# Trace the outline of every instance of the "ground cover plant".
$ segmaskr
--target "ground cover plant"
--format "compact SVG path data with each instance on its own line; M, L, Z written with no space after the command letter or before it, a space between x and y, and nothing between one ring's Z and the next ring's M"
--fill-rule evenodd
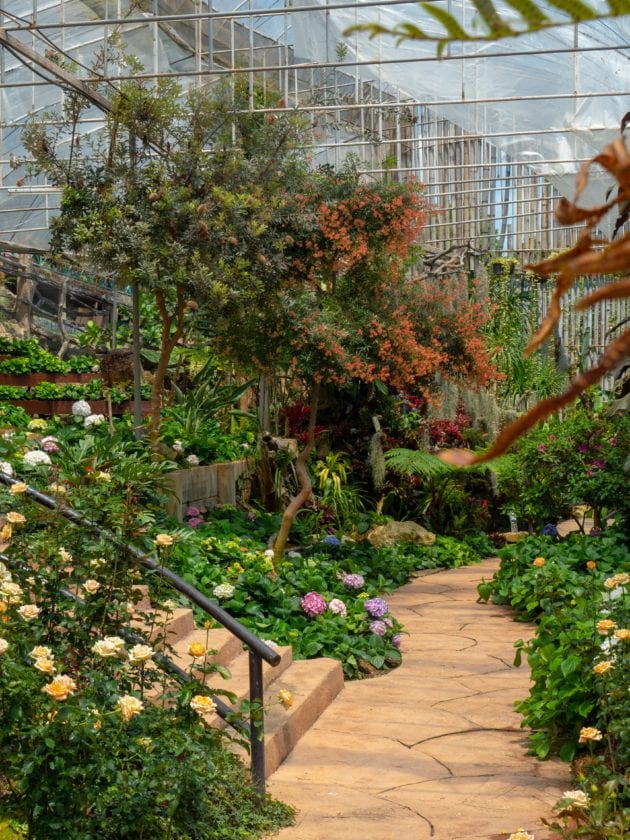
M553 828L564 837L623 838L630 823L630 696L630 555L625 532L612 529L600 536L575 534L557 543L548 537L528 539L502 552L501 568L492 581L479 584L480 599L513 606L517 619L537 622L533 639L517 642L516 665L525 656L529 664L533 683L529 696L515 706L523 716L523 725L532 728L531 748L541 760L552 753L572 762L579 790L559 802Z
M296 658L327 656L340 659L347 677L356 678L399 664L402 626L391 613L383 595L408 581L417 570L462 565L479 560L488 553L486 545L477 546L481 551L452 538L438 537L433 546L403 545L375 548L367 541L342 541L333 535L322 536L317 543L289 551L279 566L274 565L273 550L265 548L278 523L279 516L234 511L227 509L202 513L194 508L194 521L205 517L206 523L194 522L194 532L173 547L170 562L183 577L206 594L219 600L228 611L261 637L282 645L292 645Z
M184 687L169 680L156 663L159 653L168 653L158 607L166 617L175 609L168 592L153 588L153 606L142 613L148 631L133 639L125 636L137 596L133 586L145 580L118 543L132 540L162 552L170 539L153 538L163 502L163 477L169 462L155 463L139 445L86 434L78 443L61 446L47 455L48 460L32 464L24 471L31 481L63 502L70 502L88 519L106 524L112 536L100 536L82 530L28 500L23 482L0 488L1 541L8 544L0 569L0 694L3 714L0 723L0 818L10 818L24 836L45 839L62 833L71 838L208 838L237 837L253 840L291 821L290 809L255 794L239 761L228 751L226 736L203 723L200 716L214 706L209 694L226 694L213 667L203 664L200 676Z

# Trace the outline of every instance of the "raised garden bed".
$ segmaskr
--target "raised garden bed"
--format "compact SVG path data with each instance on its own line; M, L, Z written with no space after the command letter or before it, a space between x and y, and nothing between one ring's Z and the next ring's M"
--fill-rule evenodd
M12 374L0 372L0 385L4 385L24 387L32 387L45 382L49 382L57 384L84 384L102 377L99 372L80 373L71 373L65 374L55 373L33 372L25 374Z
M27 412L32 415L50 416L55 415L68 415L72 413L73 400L52 400L34 399L30 400L23 399L19 400L4 400L3 402L23 408ZM127 412L133 412L134 408L133 401L129 400L122 403L116 403L112 405L112 411L114 415L121 415ZM90 401L90 405L94 414L107 414L107 405L105 400ZM142 414L146 417L150 412L150 400L142 400Z

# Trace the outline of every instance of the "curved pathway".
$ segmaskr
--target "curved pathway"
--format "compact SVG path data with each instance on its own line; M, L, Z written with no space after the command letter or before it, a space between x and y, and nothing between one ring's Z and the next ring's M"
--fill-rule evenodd
M520 717L513 709L513 702L528 695L529 675L527 667L513 668L514 641L532 635L532 626L514 622L508 608L476 603L476 586L482 577L491 578L499 562L494 558L473 566L421 575L387 598L392 610L410 635L402 637L403 664L396 670L375 678L349 683L269 780L269 793L298 808L296 825L277 834L278 840L482 840L501 840L523 827L540 839L548 836L540 822L570 782L569 766L556 760L541 762L527 754L526 732L520 729Z

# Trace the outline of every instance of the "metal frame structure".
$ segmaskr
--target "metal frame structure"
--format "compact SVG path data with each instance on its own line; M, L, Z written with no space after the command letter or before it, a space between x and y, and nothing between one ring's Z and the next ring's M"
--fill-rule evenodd
M53 59L57 53L73 61L81 83L93 79L93 58L106 39L118 34L142 61L147 79L174 75L183 86L211 84L222 77L240 75L283 93L283 109L296 109L310 115L316 161L338 165L350 152L363 160L366 176L412 177L424 184L434 212L424 234L426 244L438 249L467 244L487 253L516 253L526 260L573 244L576 229L558 227L552 209L561 192L570 195L577 168L615 135L622 114L618 112L630 86L630 27L626 20L565 26L556 40L527 37L493 45L452 46L439 61L434 46L397 49L390 38L369 43L362 35L342 35L346 22L416 15L416 5L401 0L333 2L301 0L0 0L0 248L46 249L48 222L58 206L58 194L44 183L26 181L19 133L31 114L43 120L70 88ZM101 126L107 98L91 95L93 107L85 116L81 129L91 133ZM462 21L470 22L469 0L444 0L450 12L460 11ZM99 78L114 84L126 77L119 66L105 66ZM555 124L539 125L535 113L555 113L563 115ZM557 83L539 74L545 66L564 69ZM516 66L513 85L500 76ZM609 66L613 77L601 84Z

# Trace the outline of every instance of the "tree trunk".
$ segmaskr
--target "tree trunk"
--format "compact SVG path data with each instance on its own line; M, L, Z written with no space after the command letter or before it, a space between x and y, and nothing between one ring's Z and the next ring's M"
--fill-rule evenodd
M152 385L150 416L150 434L151 446L154 454L158 451L160 422L160 416L165 380L171 355L183 333L183 323L185 307L183 297L183 290L178 286L177 291L177 312L174 316L170 316L167 311L165 298L161 291L156 291L156 300L162 324L162 330L160 354ZM176 321L176 330L171 335L171 328L174 320Z
M294 496L284 512L279 531L274 544L274 565L277 570L282 559L292 523L297 513L308 499L312 491L312 482L306 464L315 445L315 429L319 399L320 385L319 381L314 381L312 385L309 422L305 447L299 454L295 462L295 468L299 483L300 489L296 496Z

